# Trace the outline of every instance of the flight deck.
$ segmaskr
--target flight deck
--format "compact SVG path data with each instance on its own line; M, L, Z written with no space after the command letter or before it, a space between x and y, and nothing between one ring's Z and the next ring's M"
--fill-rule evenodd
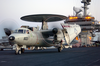
M100 66L100 47L92 47L86 48L88 47L83 47L81 48L76 48L68 49L64 49L63 51L59 53L57 50L58 49L54 49L38 50L26 50L24 54L23 52L21 55L15 55L14 52L16 51L10 50L0 51L0 66Z

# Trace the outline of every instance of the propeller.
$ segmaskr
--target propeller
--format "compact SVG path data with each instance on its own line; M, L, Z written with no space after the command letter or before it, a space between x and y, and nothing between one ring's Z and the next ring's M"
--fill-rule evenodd
M0 37L5 36L5 33L8 37L15 29L19 28L19 26L18 22L14 21L16 20L10 19L6 19L0 22L0 31L1 29L0 33Z

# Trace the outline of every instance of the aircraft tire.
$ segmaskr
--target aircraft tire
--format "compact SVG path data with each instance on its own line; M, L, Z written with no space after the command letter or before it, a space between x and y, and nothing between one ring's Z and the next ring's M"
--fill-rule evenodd
M19 50L18 52L19 56L21 54L21 50Z
M61 52L61 47L58 47L58 52Z
M21 48L21 53L24 53L25 49L23 48Z
M19 52L15 51L15 55L19 54L17 53Z
M17 51L19 52L15 51L16 56L17 55L19 54L20 55L21 54L21 50Z

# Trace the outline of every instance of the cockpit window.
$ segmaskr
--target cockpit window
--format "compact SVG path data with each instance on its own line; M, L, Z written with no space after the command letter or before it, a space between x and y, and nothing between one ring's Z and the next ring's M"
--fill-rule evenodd
M19 29L21 30L18 30L18 33L23 33L23 30Z
M18 29L20 30L15 30L14 33L25 33L29 34L29 30Z
M14 33L23 33L23 29L18 29L20 30L15 30Z

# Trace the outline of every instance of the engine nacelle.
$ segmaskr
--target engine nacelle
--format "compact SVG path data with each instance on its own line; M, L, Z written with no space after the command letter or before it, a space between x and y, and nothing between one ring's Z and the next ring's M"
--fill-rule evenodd
M52 30L54 34L54 42L57 43L58 43L62 40L64 40L64 36L62 30L60 29L55 28Z
M54 40L58 41L62 41L60 40L64 39L63 33L59 34L54 35Z

